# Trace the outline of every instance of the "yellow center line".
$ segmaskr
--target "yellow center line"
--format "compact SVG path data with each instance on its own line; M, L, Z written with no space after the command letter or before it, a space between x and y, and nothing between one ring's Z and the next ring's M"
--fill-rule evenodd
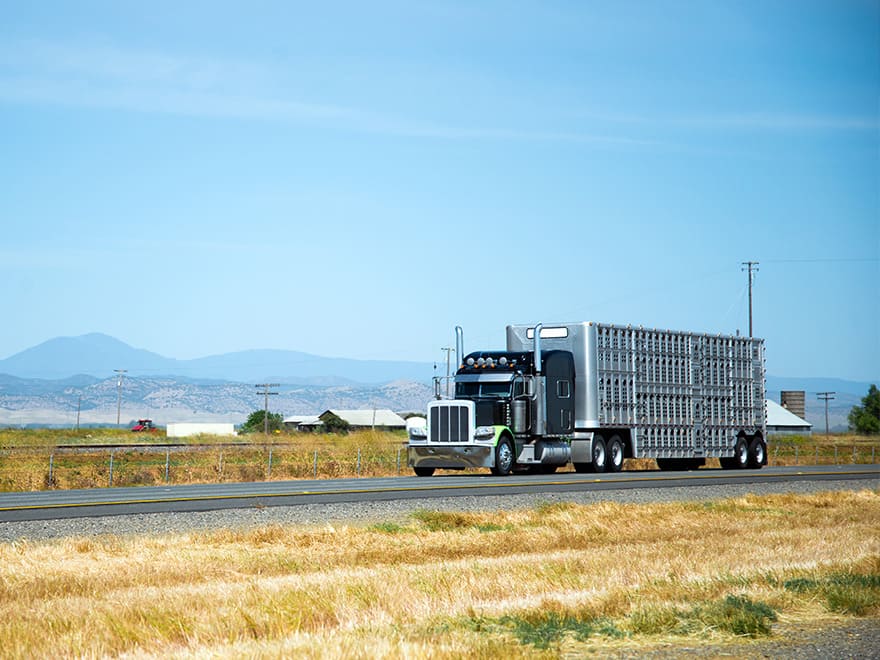
M36 510L57 508L61 509L89 507L227 500L333 495L432 491L437 490L458 490L500 488L524 488L538 486L560 486L602 483L608 484L692 480L712 480L758 476L766 478L787 478L792 474L746 474L726 473L722 474L701 474L626 477L609 480L594 478L559 481L519 482L499 481L471 484L403 486L396 487L339 489L324 491L302 491L267 493L251 493L162 498L66 503L23 505L0 507L0 511ZM869 476L880 474L880 470L833 471L811 472L808 476L860 475ZM808 473L798 472L794 475L804 476Z

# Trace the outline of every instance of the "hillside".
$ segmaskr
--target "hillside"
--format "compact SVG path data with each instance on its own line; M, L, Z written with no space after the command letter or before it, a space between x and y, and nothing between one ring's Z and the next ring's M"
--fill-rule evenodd
M249 413L264 406L264 398L253 384L226 382L190 382L167 378L125 377L122 389L121 421L124 426L131 420L147 417L162 425L172 422L195 421L220 421L242 424ZM3 376L0 380L0 425L75 425L79 406L81 424L115 424L117 412L117 381L115 377L99 380L86 378L55 381L25 380ZM400 412L424 410L433 390L428 385L404 381L398 381L378 386L350 385L335 386L283 385L274 389L280 393L270 399L271 410L287 415L296 414L316 414L330 408L356 409L387 408Z
M362 360L318 356L302 352L283 350L255 350L241 351L187 360L168 358L147 350L135 348L108 335L94 333L75 337L58 337L0 360L0 373L27 379L63 379L78 375L88 375L99 379L112 376L115 369L126 369L129 376L152 378L164 376L185 379L243 382L272 382L319 385L380 384L402 379L428 383L433 375L433 364L399 361Z

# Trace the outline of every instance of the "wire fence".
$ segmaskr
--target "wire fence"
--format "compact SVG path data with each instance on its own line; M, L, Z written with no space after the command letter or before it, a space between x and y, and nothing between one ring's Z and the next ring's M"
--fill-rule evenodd
M288 445L210 445L167 447L46 448L16 448L0 450L0 491L17 491L182 484L304 479L320 479L395 476L409 473L405 444L391 447L365 447L341 449L331 446L305 450ZM877 442L843 445L771 442L768 448L768 466L862 464L875 464L879 452ZM653 469L653 462L642 459L631 463L641 469ZM709 459L708 467L716 467L717 459Z
M328 448L306 451L274 446L233 446L226 445L176 448L108 448L101 450L13 449L0 452L0 491L15 491L201 483L243 482L248 481L390 476L399 475L406 469L406 449L402 446L380 449L366 447L344 452Z

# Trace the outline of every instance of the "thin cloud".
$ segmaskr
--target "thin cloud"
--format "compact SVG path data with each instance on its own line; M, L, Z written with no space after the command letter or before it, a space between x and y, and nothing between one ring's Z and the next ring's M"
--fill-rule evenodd
M78 47L30 41L0 51L6 64L0 74L0 100L11 103L31 103L187 116L313 123L331 128L404 137L456 140L539 141L617 145L652 145L658 141L614 134L459 126L392 116L360 108L273 97L265 94L264 90L281 88L278 75L270 69L244 62L172 56L164 54L133 52L111 47Z
M741 113L681 116L662 115L650 116L645 115L587 113L580 115L585 118L602 122L645 127L662 127L712 129L735 129L769 131L880 131L880 116L863 116L829 115L801 113L743 112Z
M78 46L29 40L0 48L0 102L42 104L198 117L305 123L334 129L422 139L546 142L616 146L682 146L666 140L614 130L614 126L662 129L676 128L721 129L772 131L877 131L880 127L878 117L846 117L794 114L752 113L682 117L633 115L624 113L573 113L590 126L590 130L548 131L544 130L453 125L390 115L361 108L274 96L275 90L284 88L282 75L268 67L244 61L132 51L109 46Z

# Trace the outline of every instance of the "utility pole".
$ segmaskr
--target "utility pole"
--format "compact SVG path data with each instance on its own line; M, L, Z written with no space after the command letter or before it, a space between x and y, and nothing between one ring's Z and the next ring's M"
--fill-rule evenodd
M254 387L260 388L264 388L262 393L265 395L264 414L264 434L268 437L268 432L269 396L280 394L277 392L270 391L270 388L279 386L279 383L264 383L262 384L258 384Z
M817 398L825 401L825 422L826 438L829 434L829 417L828 404L829 400L834 400L836 392L817 392Z
M749 337L753 337L753 327L752 304L753 299L752 294L752 290L754 277L753 272L757 272L759 270L757 266L760 262L752 261L742 262L742 265L747 268L742 268L743 271L748 271L748 277L749 279L748 284L749 306Z
M113 371L118 374L117 383L118 396L117 397L117 428L120 424L121 400L121 396L122 386L124 375L128 370L122 369L117 369Z
M78 398L77 414L76 419L76 431L78 432L80 428L80 422L81 404L82 398L81 394Z
M446 394L447 400L450 396L450 361L451 353L457 349L449 347L444 347L440 349L446 352Z

